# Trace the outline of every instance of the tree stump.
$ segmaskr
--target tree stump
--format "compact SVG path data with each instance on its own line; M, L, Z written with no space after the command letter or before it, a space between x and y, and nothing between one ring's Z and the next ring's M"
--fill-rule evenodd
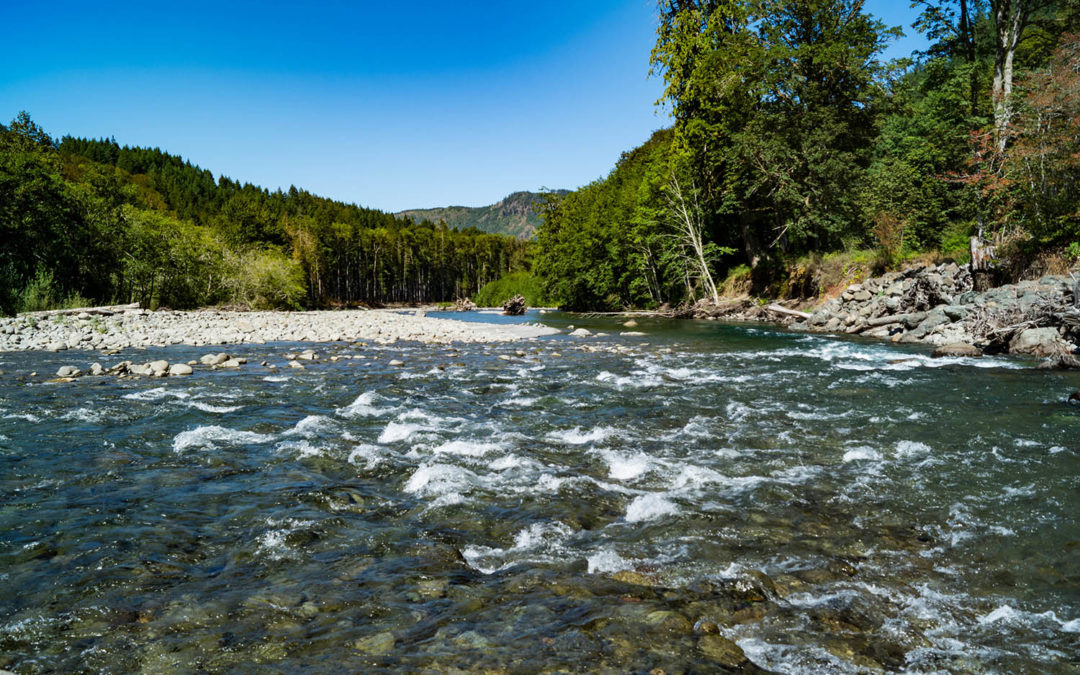
M524 297L520 295L517 295L503 303L503 315L516 316L523 315L526 310L526 302Z

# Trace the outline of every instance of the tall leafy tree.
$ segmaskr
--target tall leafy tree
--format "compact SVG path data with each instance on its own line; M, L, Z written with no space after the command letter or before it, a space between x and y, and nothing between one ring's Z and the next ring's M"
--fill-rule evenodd
M870 159L869 146L876 134L876 117L885 94L886 67L878 58L894 32L864 12L861 0L757 0L749 3L706 0L661 0L658 38L652 57L654 70L663 74L666 83L665 98L674 106L678 150L691 156L703 185L703 193L717 219L711 229L719 239L738 237L752 260L771 244L792 251L834 247L857 228L859 209L856 188Z

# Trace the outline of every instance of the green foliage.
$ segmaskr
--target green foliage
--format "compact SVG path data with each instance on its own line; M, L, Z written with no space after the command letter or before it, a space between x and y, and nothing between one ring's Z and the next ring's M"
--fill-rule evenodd
M504 276L483 286L472 298L473 302L479 307L501 307L505 301L517 295L525 297L526 305L531 307L544 306L549 304L544 294L540 279L529 272L515 272Z
M226 275L223 283L231 303L243 305L250 309L266 310L275 309L295 310L301 308L306 294L303 270L299 263L272 249L252 249L240 254L227 251L224 260Z
M34 305L62 302L66 294L78 293L100 301L138 302L148 307L186 308L233 300L256 306L316 306L357 303L428 302L466 297L506 273L527 268L526 243L514 238L420 222L319 197L295 188L274 192L214 175L162 150L121 146L114 141L64 138L57 144L23 112L7 127L0 125L0 256L0 312L16 312L21 302L18 291L33 280L39 268L52 273L53 298L46 303L34 289ZM230 263L247 259L256 267L246 271ZM302 293L294 292L298 269Z
M34 276L19 294L18 299L19 312L33 312L57 309L69 309L89 306L91 302L77 293L63 294L55 280L52 272L44 267L40 267Z

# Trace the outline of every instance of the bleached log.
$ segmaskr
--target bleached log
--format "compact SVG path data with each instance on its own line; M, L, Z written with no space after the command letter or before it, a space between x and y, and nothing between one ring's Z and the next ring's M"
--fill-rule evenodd
M140 308L139 303L131 303L133 304L81 308L63 309L21 313L20 316L46 317L53 316L78 314L83 313L108 316L123 312L127 310L136 310Z
M768 310L781 314L795 317L803 319L809 319L812 315L806 312L786 308L774 303L767 306Z

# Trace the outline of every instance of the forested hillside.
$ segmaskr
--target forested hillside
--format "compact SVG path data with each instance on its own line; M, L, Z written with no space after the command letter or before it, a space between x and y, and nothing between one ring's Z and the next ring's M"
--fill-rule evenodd
M494 204L482 207L451 206L427 209L414 209L401 212L396 215L417 220L427 220L433 222L444 222L459 229L467 229L474 228L488 233L509 235L525 239L531 238L540 223L539 207L545 197L539 193L520 191L511 194ZM555 190L554 194L561 195L568 194L568 190Z
M722 2L715 0L660 0L657 40L652 53L652 70L666 81L663 103L673 112L674 125L623 156L611 174L563 198L551 198L539 233L536 266L552 296L568 307L613 309L716 298L724 277L735 271L753 279L759 293L782 285L776 280L841 251L884 269L918 253L966 259L971 235L996 252L1000 276L1019 275L1034 264L1067 266L1080 255L1080 2L1017 0L922 0L918 27L930 40L929 50L900 61L883 62L883 48L898 32L870 16L860 0Z
M297 188L275 192L214 175L160 149L122 147L113 140L52 139L23 112L9 126L0 126L0 308L8 312L90 302L140 302L145 306L183 308L222 303L261 307L302 308L354 303L435 302L470 296L486 283L525 266L525 243L513 238L412 220L319 197Z

